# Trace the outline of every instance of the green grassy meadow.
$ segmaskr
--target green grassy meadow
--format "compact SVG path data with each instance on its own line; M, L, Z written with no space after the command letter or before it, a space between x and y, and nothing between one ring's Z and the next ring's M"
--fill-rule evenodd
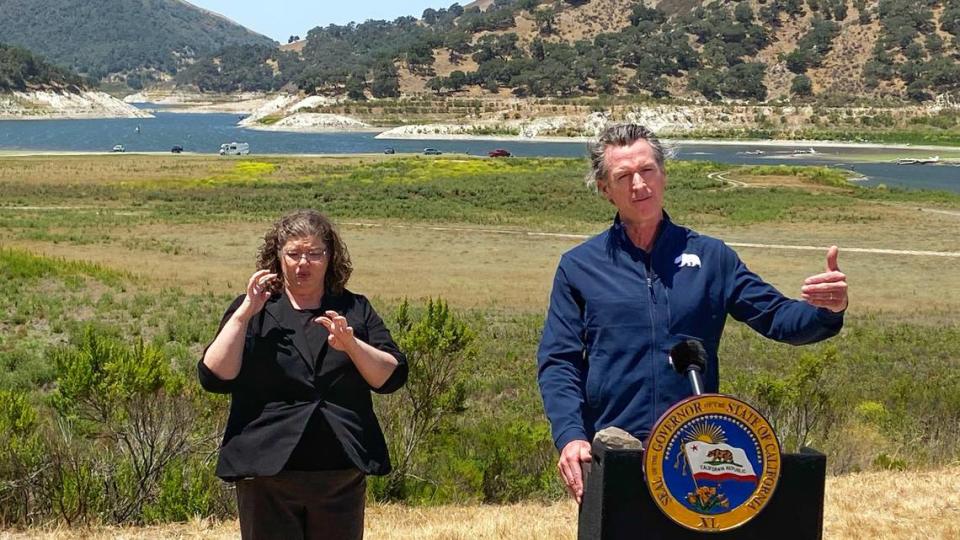
M370 480L371 497L417 504L492 503L558 499L563 489L555 478L555 456L537 389L535 353L555 265L561 253L610 224L613 207L582 187L585 160L388 157L262 157L236 160L194 156L9 156L0 159L0 372L0 526L46 523L159 523L198 515L229 516L234 512L232 493L212 476L213 461L226 415L227 399L201 392L193 368L228 302L243 289L262 235L277 216L296 208L315 207L337 220L356 267L349 288L369 296L394 329L403 322L406 302L414 319L426 318L428 299L443 299L467 337L453 362L454 382L437 401L438 420L419 443L402 481ZM804 277L822 271L827 245L841 245L840 263L851 283L851 305L843 334L826 343L800 348L773 343L731 320L721 351L723 389L758 405L775 424L787 450L807 444L827 452L831 472L935 467L960 460L955 441L960 437L960 276L957 257L843 251L849 248L960 252L960 195L856 187L836 170L795 167L739 168L708 163L670 162L667 208L674 220L730 242L823 246L822 252L754 247L737 249L749 266L790 295L796 295ZM707 175L718 171L748 184L737 189ZM153 453L144 452L143 433L166 436L150 442ZM382 417L398 402L380 401Z

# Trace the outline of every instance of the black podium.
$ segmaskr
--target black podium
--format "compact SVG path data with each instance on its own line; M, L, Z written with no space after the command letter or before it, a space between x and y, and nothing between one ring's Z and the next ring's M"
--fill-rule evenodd
M711 538L716 539L773 540L816 540L822 538L826 461L825 455L813 449L803 448L799 454L782 454L781 476L774 495L762 512L746 524L736 529L718 533L703 533L690 530L676 524L663 514L652 499L643 478L643 450L611 449L601 442L595 440L591 448L593 456L579 517L578 540L687 540Z

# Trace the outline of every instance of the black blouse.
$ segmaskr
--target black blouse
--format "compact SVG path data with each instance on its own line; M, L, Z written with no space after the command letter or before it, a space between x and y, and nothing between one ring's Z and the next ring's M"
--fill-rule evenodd
M282 470L312 470L350 468L355 467L368 474L387 474L390 469L385 440L372 408L371 392L389 393L397 390L405 383L408 371L406 357L400 352L383 322L365 297L346 291L340 295L326 294L318 310L299 311L294 309L285 295L275 296L248 324L240 373L232 380L219 379L200 361L197 369L201 385L209 391L232 394L231 407L217 468L217 475L228 480L252 476L271 476ZM362 377L347 354L329 347L326 329L311 320L326 310L333 310L346 317L357 338L398 359L398 367L380 388L372 388ZM233 302L221 321L220 329L245 299L241 295Z
M355 467L344 451L342 446L321 412L317 409L310 418L301 438L282 469L294 471L298 470L305 471L350 469ZM283 325L302 332L306 339L308 357L314 361L315 365L322 367L325 358L319 355L326 350L334 350L324 346L327 334L322 326L313 321L330 308L322 302L320 307L314 309L300 310L293 307L287 295L279 300Z

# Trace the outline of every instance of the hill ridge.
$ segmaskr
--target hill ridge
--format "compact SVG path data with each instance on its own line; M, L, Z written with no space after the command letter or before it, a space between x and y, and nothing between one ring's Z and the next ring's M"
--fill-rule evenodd
M81 0L0 0L0 34L5 42L23 47L43 56L52 63L72 69L93 79L127 83L135 89L145 82L168 79L181 67L190 63L196 58L213 53L229 44L257 44L275 47L275 42L240 25L225 17L182 0L142 0L134 3L121 0L100 0L96 2Z
M207 91L274 89L291 84L307 94L345 95L352 99L408 96L423 93L458 96L513 95L520 97L560 97L627 95L714 101L824 100L829 102L880 99L918 102L960 92L960 0L745 0L737 2L682 0L662 0L647 4L625 0L494 0L481 11L479 3L424 10L421 16L313 28L295 57L280 58L273 52L256 61L271 68L268 82L247 55L240 55L236 65L224 71L222 59L230 50L198 61L208 65L205 82L187 73L177 82Z

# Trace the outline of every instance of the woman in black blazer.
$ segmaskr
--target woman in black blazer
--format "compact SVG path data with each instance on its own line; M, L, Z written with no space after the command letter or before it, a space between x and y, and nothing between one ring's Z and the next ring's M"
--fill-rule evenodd
M362 539L366 474L383 475L391 471L386 445L372 406L371 392L390 393L401 387L407 379L407 363L384 324L366 298L344 289L352 270L349 254L332 223L318 211L304 210L283 216L266 234L258 255L258 270L249 279L246 294L238 297L225 312L217 334L198 365L200 383L207 391L232 394L231 407L215 473L225 480L236 481L241 530L244 539L279 538Z

